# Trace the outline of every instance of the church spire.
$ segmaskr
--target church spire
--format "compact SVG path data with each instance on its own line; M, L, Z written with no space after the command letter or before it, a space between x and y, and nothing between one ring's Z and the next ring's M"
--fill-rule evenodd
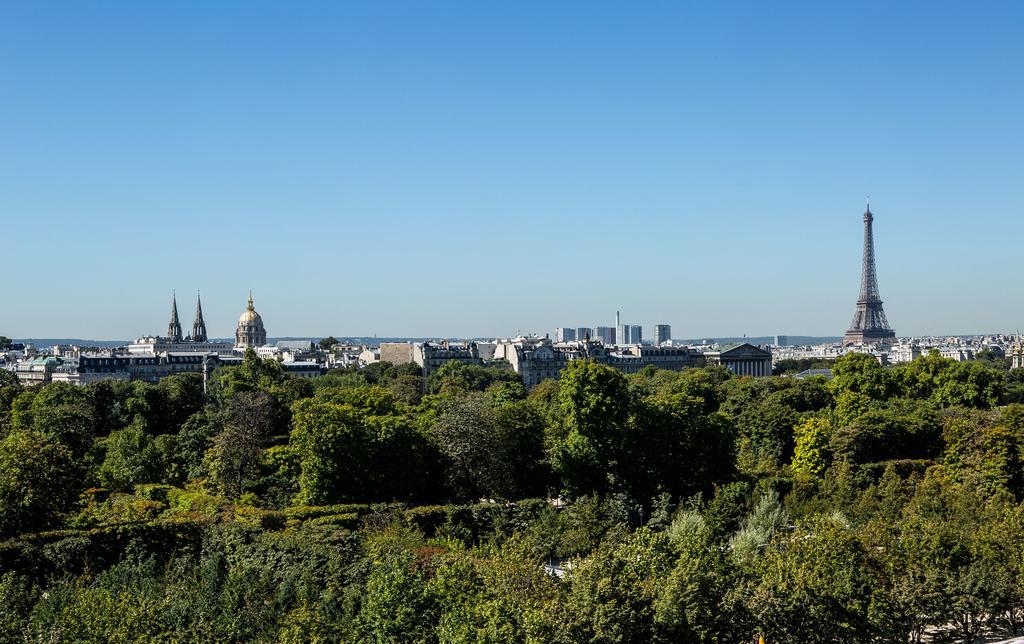
M193 341L198 342L207 342L207 333L202 311L200 295L197 290L197 296L196 313L191 336Z
M176 301L176 293L172 292L172 305L171 316L168 327L167 336L172 342L182 342L182 331L178 316Z

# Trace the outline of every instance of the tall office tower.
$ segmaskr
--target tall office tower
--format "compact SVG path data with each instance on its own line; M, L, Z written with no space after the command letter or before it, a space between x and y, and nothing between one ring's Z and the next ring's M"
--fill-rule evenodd
M588 338L593 338L592 330L587 327L578 327L575 331L577 341L582 341Z
M556 342L560 343L577 341L576 328L557 327L556 330Z
M844 335L843 345L882 343L891 343L895 340L896 334L887 321L883 308L877 281L873 237L873 215L868 207L864 215L864 231L861 287L854 318L850 328Z
M616 330L612 327L600 326L595 328L592 335L592 339L600 340L605 345L616 345Z
M642 343L642 326L638 325L628 325L629 340L628 344L634 344L638 345Z
M774 345L777 347L783 347L788 346L788 337L785 335L776 335L774 339Z
M660 324L655 325L654 334L654 345L659 346L665 344L671 341L671 326L667 324Z

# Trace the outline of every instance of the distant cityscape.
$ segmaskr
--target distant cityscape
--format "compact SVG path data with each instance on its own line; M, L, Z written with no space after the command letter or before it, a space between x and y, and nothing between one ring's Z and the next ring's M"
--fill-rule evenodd
M614 325L562 326L549 333L500 338L445 339L425 338L282 338L270 343L262 317L256 310L251 291L232 339L209 338L198 291L192 329L186 334L180 321L176 293L172 293L170 315L165 335L142 335L133 342L15 341L0 352L0 367L14 372L24 384L59 382L85 384L105 379L155 381L175 373L198 372L205 376L216 366L239 364L249 349L262 359L276 360L294 377L313 378L335 369L363 368L375 363L417 364L426 377L450 361L483 366L496 366L516 371L527 388L557 377L574 360L593 360L632 374L649 367L675 370L717 364L740 376L763 377L772 375L780 361L831 361L848 352L868 353L884 364L908 362L932 351L955 361L975 360L981 356L1009 361L1012 368L1024 368L1024 343L1017 335L1000 333L942 337L898 337L885 316L875 263L873 215L869 205L863 216L864 228L860 290L851 327L840 337L777 336L753 338L672 339L672 326L664 321L648 326L649 335L644 334L644 325L623 322L620 310L615 312ZM796 377L812 375L830 376L828 369L812 369Z

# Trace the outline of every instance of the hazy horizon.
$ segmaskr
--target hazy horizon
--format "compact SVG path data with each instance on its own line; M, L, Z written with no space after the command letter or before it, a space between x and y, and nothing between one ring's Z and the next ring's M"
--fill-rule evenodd
M823 6L819 3L621 6L613 4L330 3L217 5L101 5L10 3L0 8L3 100L0 104L0 208L7 231L0 336L125 338L164 333L174 289L184 330L190 330L198 288L210 335L229 338L251 288L270 336L295 336L309 328L340 336L476 337L553 332L556 326L612 325L617 308L626 324L670 323L676 338L841 334L850 324L859 287L863 202L871 194L880 287L889 319L899 336L1007 332L1024 325L1024 299L1016 296L1023 263L1013 240L1024 238L1020 67L1024 60L1020 3L996 2L980 7L944 1Z

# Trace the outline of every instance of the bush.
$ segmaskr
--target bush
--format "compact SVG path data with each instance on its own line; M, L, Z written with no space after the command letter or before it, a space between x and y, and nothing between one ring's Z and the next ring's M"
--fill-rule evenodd
M158 501L167 504L169 492L175 488L173 486L161 484L143 484L135 486L134 494L137 498L153 501Z
M146 522L155 520L168 506L163 502L139 498L133 495L116 493L111 495L103 502L93 503L91 498L85 508L69 522L72 527L86 528L99 526Z
M258 527L270 531L278 531L284 528L287 522L287 517L283 512L263 509L247 506L236 506L232 509L234 510L233 518L236 522Z
M167 496L169 507L168 516L173 516L179 514L185 514L198 517L215 518L228 504L228 500L223 497L209 493L197 488L185 490L172 487L168 492Z
M354 530L359 528L360 524L360 516L355 513L346 513L342 514L335 514L318 517L309 521L310 525L321 526L331 526Z
M369 513L371 509L369 505L365 504L335 504L337 505L315 506L296 506L285 508L282 512L287 519L300 521L305 521L322 517L336 515L354 514L358 516Z

